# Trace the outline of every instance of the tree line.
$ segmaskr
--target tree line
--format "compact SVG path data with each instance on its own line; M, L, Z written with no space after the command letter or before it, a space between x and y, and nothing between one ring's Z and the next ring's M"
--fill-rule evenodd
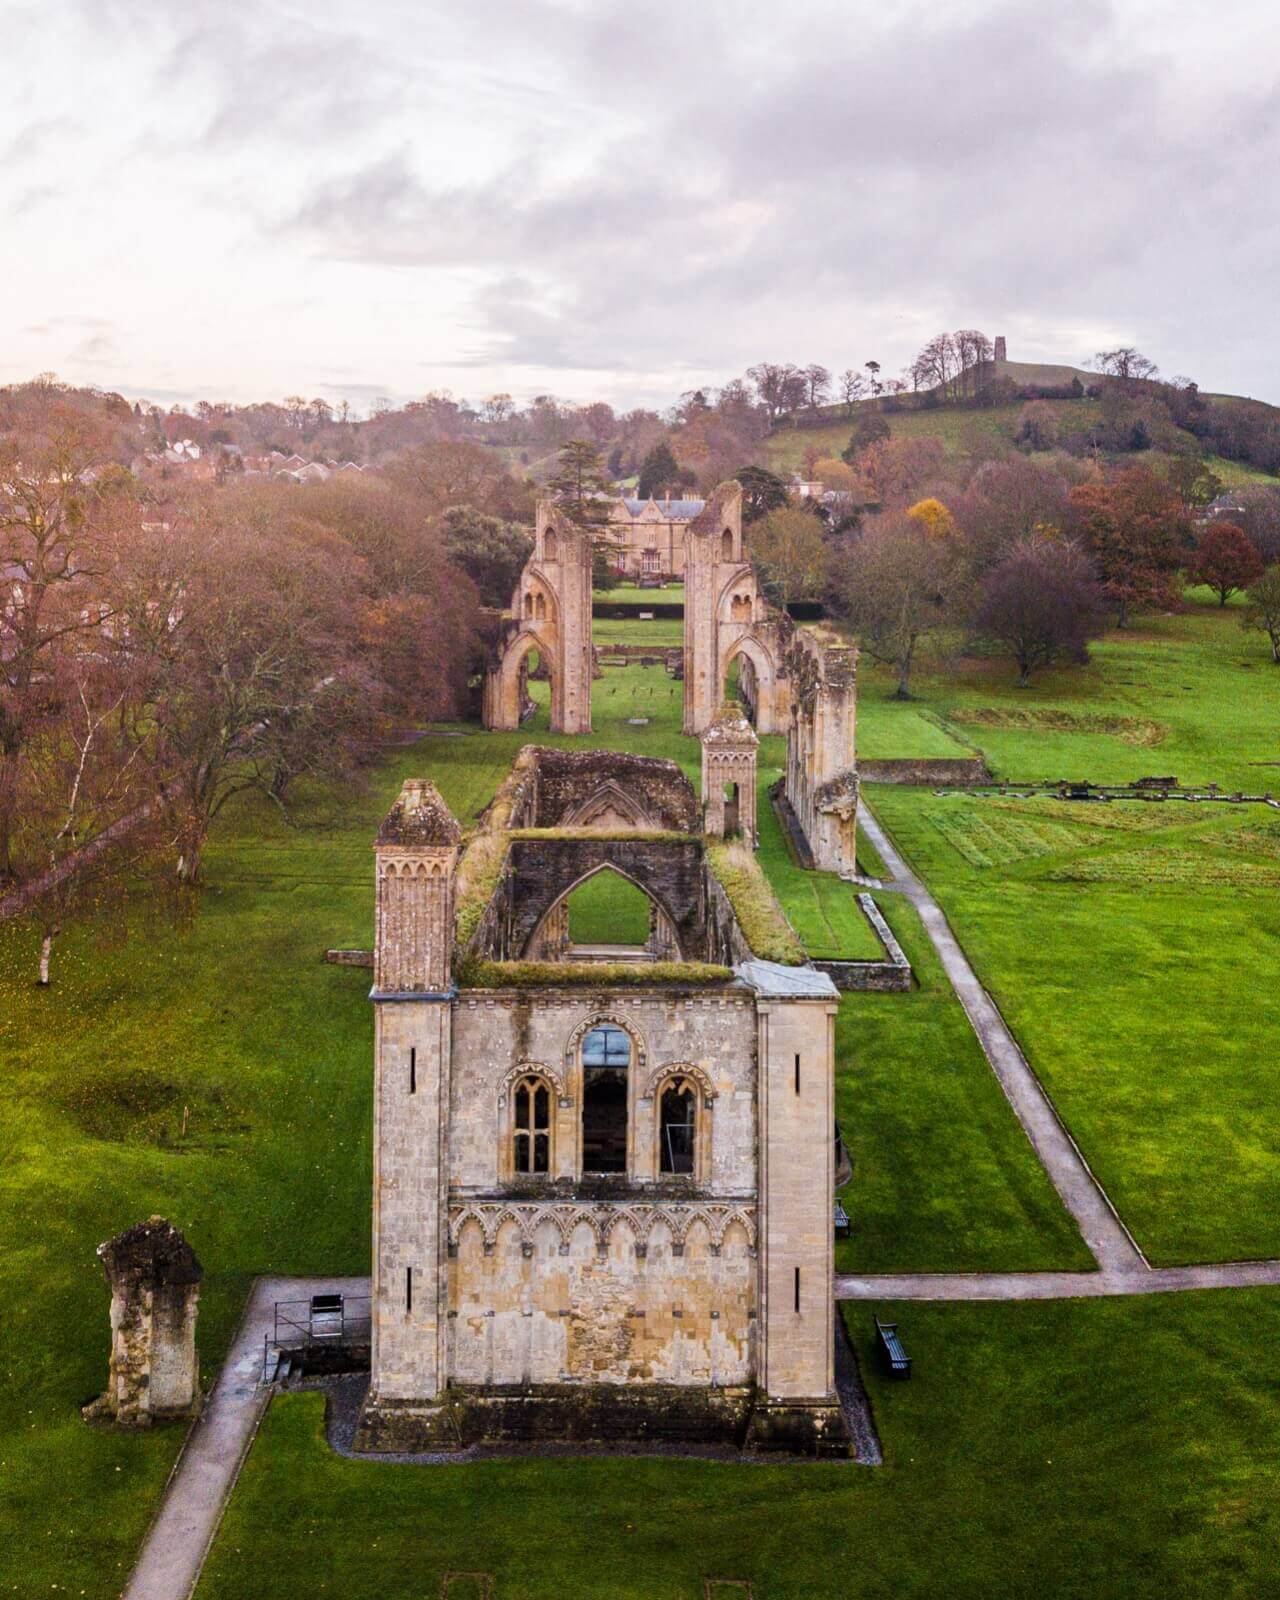
M120 412L50 388L0 394L0 903L9 910L37 904L43 927L41 979L47 982L54 938L72 906L122 893L140 872L177 885L198 882L209 827L234 797L252 791L287 814L297 790L312 781L352 783L373 760L392 725L465 714L484 644L482 603L506 604L531 543L532 491L508 477L489 451L443 442L405 451L382 472L306 486L266 479L226 483L146 482L120 463Z

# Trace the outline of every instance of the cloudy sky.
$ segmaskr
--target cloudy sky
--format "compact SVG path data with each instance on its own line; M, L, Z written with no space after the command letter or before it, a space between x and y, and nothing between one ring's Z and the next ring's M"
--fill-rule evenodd
M661 405L695 382L719 383L760 358L898 367L938 328L974 325L1008 337L1011 358L1078 362L1109 342L1136 342L1168 373L1280 402L1276 307L1280 268L1280 10L1272 0L945 0L651 0L253 0L0 0L0 382L44 372L158 400L345 396L358 406L444 387L474 400L494 390Z

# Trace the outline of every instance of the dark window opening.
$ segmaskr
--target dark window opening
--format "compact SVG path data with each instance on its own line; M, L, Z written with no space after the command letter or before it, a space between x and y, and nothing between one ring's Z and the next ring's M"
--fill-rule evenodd
M796 1313L800 1313L800 1273L801 1269L797 1266L794 1270L794 1309Z
M726 562L731 561L733 554L733 544L731 530L725 529L722 534L721 545L721 559Z
M541 1079L527 1078L519 1081L515 1088L513 1111L513 1168L517 1174L545 1174L549 1172L550 1118L551 1097L546 1085Z
M406 1271L405 1294L405 1303L406 1313L412 1312L412 1267L407 1267Z
M409 1072L409 1090L410 1094L416 1093L416 1047L411 1047L410 1051Z
M800 1055L797 1053L794 1058L795 1086L795 1094L800 1094Z
M740 827L740 790L737 782L725 783L723 796L724 830L726 836L738 834Z
M660 1107L660 1169L663 1174L692 1175L695 1169L696 1103L693 1085L683 1078L669 1084L662 1093Z
M626 1032L610 1025L590 1029L584 1039L582 1049L583 1081L583 1171L590 1174L626 1173L627 1165L628 1072L631 1059L631 1041Z

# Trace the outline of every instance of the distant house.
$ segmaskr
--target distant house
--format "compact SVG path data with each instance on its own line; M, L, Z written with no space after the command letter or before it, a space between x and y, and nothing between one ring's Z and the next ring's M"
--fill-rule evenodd
M682 578L684 571L685 530L706 504L701 498L650 499L622 498L612 504L608 521L608 535L615 548L615 568L620 575L635 579L643 577Z

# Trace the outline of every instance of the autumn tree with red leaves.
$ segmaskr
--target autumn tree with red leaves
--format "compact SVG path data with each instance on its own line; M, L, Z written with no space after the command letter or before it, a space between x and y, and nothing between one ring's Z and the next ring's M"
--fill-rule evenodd
M1104 593L1119 628L1126 627L1133 610L1166 607L1178 603L1177 577L1193 541L1190 521L1178 495L1168 483L1144 467L1134 466L1115 471L1096 482L1080 484L1069 492L1070 529L1082 539L1097 568Z
M1188 582L1209 587L1218 595L1220 607L1224 607L1232 594L1248 588L1263 572L1264 563L1258 549L1239 525L1220 521L1211 525L1200 538L1187 568Z

